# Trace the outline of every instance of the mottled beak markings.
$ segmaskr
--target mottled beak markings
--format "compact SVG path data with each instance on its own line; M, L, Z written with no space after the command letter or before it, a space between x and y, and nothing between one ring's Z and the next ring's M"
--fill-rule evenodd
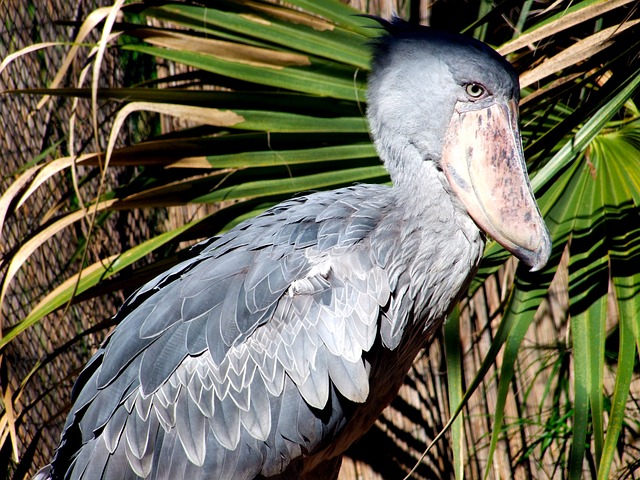
M528 177L517 122L518 114L516 102L512 100L506 103L495 103L485 108L473 110L456 109L448 126L442 157L442 167L454 191L478 226L510 252L532 267L532 272L545 266L551 252L551 239L534 197Z

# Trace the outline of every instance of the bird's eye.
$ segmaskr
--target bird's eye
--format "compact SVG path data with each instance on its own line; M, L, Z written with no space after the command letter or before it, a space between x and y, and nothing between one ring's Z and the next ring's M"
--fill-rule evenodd
M478 98L482 96L485 92L485 88L481 85L477 83L468 83L470 84L466 84L465 88L466 92L470 97L474 98Z

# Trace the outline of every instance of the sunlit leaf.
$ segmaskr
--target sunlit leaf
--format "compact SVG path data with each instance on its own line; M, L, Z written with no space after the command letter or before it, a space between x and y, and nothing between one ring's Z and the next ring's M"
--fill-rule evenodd
M460 312L457 308L449 317L445 323L444 328L445 350L447 361L448 384L450 413L452 414L462 404L463 390L463 385L462 381L463 375L462 364L463 362L462 353L460 349ZM462 416L459 416L454 422L451 427L451 431L454 460L454 471L456 480L460 480L464 478L464 463L465 459L464 438L464 425Z

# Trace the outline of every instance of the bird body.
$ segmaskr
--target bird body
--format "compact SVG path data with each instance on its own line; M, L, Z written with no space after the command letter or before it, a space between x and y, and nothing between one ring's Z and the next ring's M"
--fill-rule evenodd
M518 201L526 211L510 208L529 223L519 238L497 223L491 211L479 220L469 212L487 210L488 196L469 187L479 185L474 168L447 164L444 153L460 151L458 130L478 118L493 132L512 128L515 121L507 105L518 88L514 75L495 53L482 53L503 69L495 83L506 91L493 94L500 101L473 108L464 105L464 87L454 82L460 92L437 109L431 108L406 64L418 45L441 40L439 35L411 30L397 22L387 26L391 34L378 45L370 84L369 119L376 144L395 186L360 185L297 197L278 205L222 235L196 246L193 256L145 285L124 304L117 316L122 321L82 372L74 393L75 401L52 465L40 472L40 478L135 478L166 479L337 478L342 453L365 432L395 396L410 365L466 289L481 260L485 237L480 227L489 222L503 244L537 268L545 263L550 243L527 181L523 163L506 163L515 173L507 188L519 193L517 182L524 182L527 195ZM500 155L517 154L518 132L500 150ZM444 86L443 72L417 69ZM473 160L478 154L463 148L462 157ZM471 195L477 195L480 207L468 206ZM462 48L481 48L454 38ZM406 88L418 95L407 101ZM409 65L425 62L419 55ZM406 31L394 37L393 28ZM492 175L501 176L499 165Z

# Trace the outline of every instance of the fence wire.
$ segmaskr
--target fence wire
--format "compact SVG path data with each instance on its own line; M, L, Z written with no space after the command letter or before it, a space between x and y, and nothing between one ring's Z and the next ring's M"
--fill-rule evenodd
M78 0L72 3L62 0L10 1L4 3L4 20L0 26L0 59L27 46L43 42L65 42L60 46L46 48L21 56L0 74L0 117L2 121L0 132L0 195L30 165L69 154L68 135L72 100L53 96L42 108L36 108L41 96L9 93L11 90L40 87L50 84L69 50L69 40L75 37L81 21L95 8L111 4L105 0ZM20 462L17 467L11 461L11 442L6 442L0 454L0 471L8 471L8 478L22 478L49 461L57 444L69 401L70 387L78 372L104 336L104 331L78 336L82 332L111 316L122 299L121 294L112 294L76 305L50 315L38 325L22 333L3 353L0 382L14 393L20 390L20 380L27 378L35 365L42 361L42 366L31 377L21 395L15 399L16 421ZM85 230L78 226L43 242L19 271L9 286L1 312L2 328L7 329L23 318L44 295L61 283L60 273L77 270L82 252ZM48 219L68 207L74 198L71 177L56 176L36 191L20 209L18 215L8 217L0 239L0 263L13 256L24 240L42 230ZM87 261L93 263L105 252L118 251L122 244L130 244L147 232L147 221L129 213L112 214L102 227L94 231ZM76 109L76 152L95 145L87 104L81 102ZM108 52L102 67L101 86L108 87L122 85L123 70L117 66L119 59ZM101 127L97 138L108 139L108 119L112 109L100 108L98 123ZM74 86L82 59L72 69L62 86ZM125 170L110 170L111 180L122 180ZM86 179L96 192L98 181L97 176ZM74 342L74 348L61 348L69 342ZM6 274L6 264L0 272L0 279ZM96 33L88 42L98 40ZM127 142L126 133L120 142Z

